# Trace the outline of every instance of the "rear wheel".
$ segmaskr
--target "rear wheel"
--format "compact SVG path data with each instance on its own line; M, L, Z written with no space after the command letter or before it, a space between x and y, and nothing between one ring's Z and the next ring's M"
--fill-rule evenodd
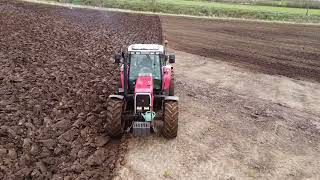
M107 115L106 130L109 136L112 137L121 137L124 132L125 122L123 121L122 114L124 103L124 101L119 99L117 99L109 98L107 102Z
M171 74L172 72L171 77L169 90L169 94L170 96L174 96L174 84L175 82L174 77L174 73L172 70Z
M178 102L176 101L165 101L164 104L164 121L162 133L165 138L171 139L176 137L177 136L178 126L178 117L179 113L178 106Z

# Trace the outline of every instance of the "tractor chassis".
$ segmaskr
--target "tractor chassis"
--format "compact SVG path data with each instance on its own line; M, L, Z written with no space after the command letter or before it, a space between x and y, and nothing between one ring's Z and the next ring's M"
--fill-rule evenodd
M122 118L124 119L125 125L125 131L127 132L131 132L134 136L141 137L148 136L153 132L158 132L158 129L161 129L161 124L163 117L163 109L162 111L163 103L164 101L167 96L163 95L155 95L155 100L154 102L158 104L155 107L156 116L152 122L145 122L143 118L140 114L134 112L130 105L126 105L125 109L122 114ZM134 95L130 94L125 97L124 96L125 104L130 103L128 104L133 103Z

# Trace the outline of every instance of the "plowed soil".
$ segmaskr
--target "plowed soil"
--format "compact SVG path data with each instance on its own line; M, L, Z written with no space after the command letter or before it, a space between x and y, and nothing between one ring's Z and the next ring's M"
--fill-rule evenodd
M103 128L105 117L105 107L107 96L115 90L119 75L118 68L111 59L113 53L133 43L161 43L161 26L159 18L154 16L131 15L123 13L107 12L88 10L72 9L20 2L0 0L0 179L108 179L112 177L114 170L122 160L126 145L123 140L109 140Z
M225 20L216 20L200 19L177 17L163 17L162 20L166 35L170 45L174 49L228 62L234 65L247 68L256 72L260 72L275 75L281 75L302 80L308 80L320 82L320 32L320 25L309 25L287 24L254 22Z

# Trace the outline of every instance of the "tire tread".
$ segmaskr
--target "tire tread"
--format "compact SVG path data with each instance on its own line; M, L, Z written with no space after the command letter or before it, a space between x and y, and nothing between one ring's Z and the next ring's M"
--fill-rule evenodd
M109 98L107 104L107 120L106 125L105 127L107 132L110 137L118 137L122 135L124 131L122 121L122 116L123 104L124 104L122 100L115 99Z
M178 128L178 119L179 113L178 106L178 102L174 101L165 101L164 106L164 124L162 133L165 138L171 139L176 137L177 136Z

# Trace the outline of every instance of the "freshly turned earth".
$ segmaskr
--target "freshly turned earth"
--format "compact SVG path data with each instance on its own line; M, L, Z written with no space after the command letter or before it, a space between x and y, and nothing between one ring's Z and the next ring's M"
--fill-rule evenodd
M117 88L119 72L118 67L111 58L116 51L123 50L132 43L161 43L162 37L160 19L156 16L148 16L80 9L73 9L5 0L0 0L0 179L107 179L112 177L114 171L122 160L126 147L124 140L109 140L103 128L105 118L106 102L107 97Z

